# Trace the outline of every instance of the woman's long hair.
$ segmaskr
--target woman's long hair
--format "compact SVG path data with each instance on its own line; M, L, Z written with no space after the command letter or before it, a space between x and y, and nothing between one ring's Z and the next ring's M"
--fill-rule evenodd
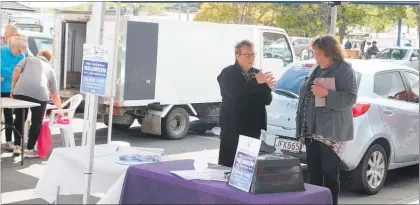
M323 51L325 56L331 58L334 62L343 61L345 57L344 51L343 50L339 42L335 37L327 35L327 36L320 37L316 39L316 40L312 42L312 46L313 48L317 48Z

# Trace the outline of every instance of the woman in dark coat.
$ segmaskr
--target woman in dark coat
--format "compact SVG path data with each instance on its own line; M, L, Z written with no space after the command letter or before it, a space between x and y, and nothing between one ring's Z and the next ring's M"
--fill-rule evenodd
M305 141L307 158L307 162L309 177L309 183L329 188L331 192L334 205L338 205L338 197L340 189L340 183L339 178L341 159L345 143L347 141L353 140L353 123L352 108L356 101L357 95L357 88L355 74L350 63L344 62L344 54L338 41L333 36L325 36L315 40L312 45L315 59L318 65L311 70L308 77L303 83L300 91L300 95L296 121L296 131L297 137ZM331 82L334 79L335 88L327 85L327 81ZM315 98L326 103L320 103L315 108Z
M239 135L243 135L254 138L260 139L261 129L267 130L267 118L265 106L270 104L272 99L271 93L271 89L274 85L274 77L270 74L263 74L257 69L252 67L254 63L254 58L255 54L253 48L253 44L245 39L235 46L235 52L236 60L235 64L227 67L220 74L217 79L219 83L222 97L222 101L219 124L221 128L221 138L219 154L219 164L225 166L232 167L239 139Z

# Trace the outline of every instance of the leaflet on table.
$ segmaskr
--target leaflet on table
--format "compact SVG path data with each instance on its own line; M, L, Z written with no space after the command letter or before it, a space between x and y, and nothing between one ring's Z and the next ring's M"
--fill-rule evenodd
M187 170L175 171L171 171L171 173L176 175L186 180L201 180L216 181L220 181L227 182L226 172L225 170L217 169L211 169L207 168L200 173L199 171L195 170Z
M154 155L148 155L130 154L119 155L119 160L115 163L127 165L131 165L142 164L159 162L160 160L160 156Z
M236 153L234 162L228 183L229 185L244 191L249 192L252 183L255 167L259 152L261 144L261 140L256 139L249 137L241 135L239 139L238 147Z
M115 162L119 164L130 165L140 164L151 163L160 162L163 154L163 149L147 148L139 148L141 147L136 148L130 147L119 146L115 148L115 153L119 153L119 159Z

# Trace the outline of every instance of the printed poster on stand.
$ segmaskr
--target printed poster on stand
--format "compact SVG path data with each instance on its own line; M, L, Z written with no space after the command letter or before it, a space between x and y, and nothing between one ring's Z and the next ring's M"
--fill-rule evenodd
M109 53L108 49L100 45L84 44L83 47L83 61L82 66L81 81L80 92L86 94L93 94L99 96L106 96L107 77L109 62Z
M261 140L256 139L241 135L240 134L238 146L236 153L234 162L228 184L243 191L248 192L250 190L254 174L255 167L257 160L261 144Z

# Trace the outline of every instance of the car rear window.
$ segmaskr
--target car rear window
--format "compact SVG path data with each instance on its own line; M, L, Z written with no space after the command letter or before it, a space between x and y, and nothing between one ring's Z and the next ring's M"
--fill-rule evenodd
M288 91L294 93L298 95L299 94L299 90L303 80L308 74L310 70L310 68L309 67L305 67L302 65L292 65L287 67L289 67L288 69L286 66L286 71L280 78L277 82L275 86L276 91L278 89ZM277 93L280 94L282 93L274 91Z
M409 53L410 53L408 49L396 48L389 48L381 51L374 57L377 59L396 60L404 60L409 58Z
M282 93L276 90L284 90L299 95L299 90L305 77L307 77L309 72L311 68L303 65L293 65L286 67L286 71L280 78L276 83L275 87L275 93L282 95ZM357 86L359 87L360 82L361 78L361 73L355 71L355 75Z

